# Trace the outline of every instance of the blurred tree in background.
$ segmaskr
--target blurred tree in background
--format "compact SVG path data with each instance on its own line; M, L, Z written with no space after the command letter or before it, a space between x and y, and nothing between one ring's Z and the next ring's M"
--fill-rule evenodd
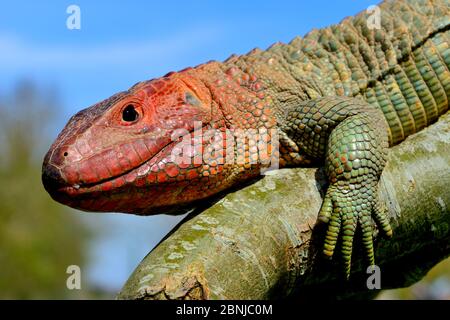
M44 154L51 142L52 125L58 117L60 109L56 93L48 90L45 94L30 82L22 82L16 88L14 93L7 96L0 96L0 298L28 299L39 298L75 298L84 297L88 294L86 290L68 290L66 286L66 270L69 265L76 264L83 269L87 242L89 238L88 231L79 218L51 199L42 187L41 180L41 167ZM82 289L85 284L82 279Z

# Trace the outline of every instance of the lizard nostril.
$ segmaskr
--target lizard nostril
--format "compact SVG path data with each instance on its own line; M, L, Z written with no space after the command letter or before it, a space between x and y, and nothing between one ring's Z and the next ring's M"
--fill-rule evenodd
M64 157L66 157L68 156L68 152L64 152L63 156L64 154Z

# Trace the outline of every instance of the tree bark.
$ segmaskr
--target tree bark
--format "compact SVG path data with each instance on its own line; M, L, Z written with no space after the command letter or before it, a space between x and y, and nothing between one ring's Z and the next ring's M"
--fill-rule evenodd
M184 220L172 233L146 256L130 277L118 295L118 299L313 299L367 298L374 296L378 290L368 290L366 268L360 235L356 235L351 279L347 281L343 280L341 271L340 251L336 251L333 261L323 260L321 252L325 228L315 224L326 187L326 180L322 169L313 168L280 169L249 186L228 194L209 208ZM405 287L421 279L430 268L450 254L450 112L435 124L410 137L399 145L391 149L387 165L382 174L379 191L391 218L394 235L392 239L384 239L375 233L376 263L381 269L381 289Z

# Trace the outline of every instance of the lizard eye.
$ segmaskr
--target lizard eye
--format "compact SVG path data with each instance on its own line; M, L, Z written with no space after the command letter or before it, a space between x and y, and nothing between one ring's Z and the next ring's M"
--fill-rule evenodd
M137 120L139 116L138 112L135 110L135 106L133 104L129 104L123 109L122 113L122 117L123 121L128 122L132 122Z

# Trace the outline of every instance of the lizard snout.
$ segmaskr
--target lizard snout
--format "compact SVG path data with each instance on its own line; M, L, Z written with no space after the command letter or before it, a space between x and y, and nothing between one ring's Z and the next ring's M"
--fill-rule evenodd
M42 182L47 192L53 197L57 191L68 185L62 176L61 171L57 167L52 164L46 159L43 164L42 171Z

